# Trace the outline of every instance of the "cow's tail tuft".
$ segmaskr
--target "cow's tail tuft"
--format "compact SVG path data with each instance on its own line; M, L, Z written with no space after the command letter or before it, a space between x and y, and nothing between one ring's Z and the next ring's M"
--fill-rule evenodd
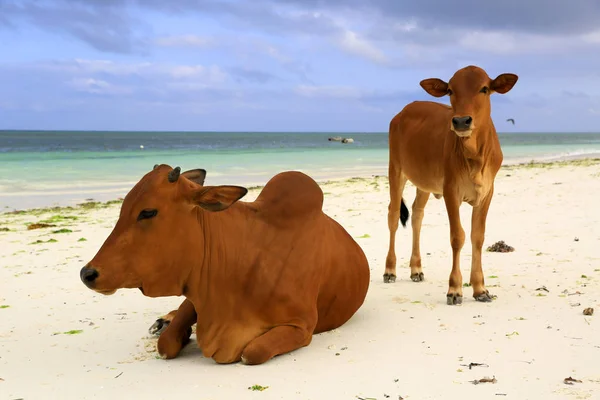
M409 217L409 211L405 204L403 199L401 199L400 216L400 220L401 222L403 227L406 227L406 223Z

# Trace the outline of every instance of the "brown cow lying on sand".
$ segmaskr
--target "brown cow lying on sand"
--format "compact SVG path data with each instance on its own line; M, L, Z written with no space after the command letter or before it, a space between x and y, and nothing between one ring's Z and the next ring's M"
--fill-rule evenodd
M412 206L412 218L413 242L410 263L411 279L417 282L423 280L420 250L420 232L425 206L432 192L436 198L444 198L450 225L450 238L453 256L446 302L451 305L462 303L462 278L459 261L465 237L460 219L459 208L462 202L467 202L473 207L471 227L472 257L470 282L472 286L474 298L479 301L491 301L492 297L485 287L481 259L482 246L484 239L486 218L494 190L494 180L503 160L501 148L491 116L490 96L494 93L507 93L519 79L515 74L502 74L492 80L482 68L469 66L456 72L448 83L436 78L422 80L420 84L430 94L435 97L450 96L451 107L436 102L418 101L409 104L391 120L389 131L389 170L390 200L388 214L388 224L390 233L389 246L383 282L394 282L396 277L395 238L399 217L404 227L410 214L402 198L405 185L408 179L417 187L416 197Z
M370 274L368 262L362 250L344 228L322 211L323 192L314 180L301 172L285 172L272 177L253 203L237 201L247 193L247 189L237 186L204 186L205 170L193 170L181 173L179 169L160 164L144 176L126 196L116 225L96 255L79 273L85 286L107 296L122 288L139 288L146 297L186 296L172 321L161 334L158 343L158 353L165 358L175 358L189 339L192 325L196 323L197 342L204 355L220 363L243 362L247 364L261 364L275 356L309 345L314 334L337 328L349 320L362 305L369 286Z

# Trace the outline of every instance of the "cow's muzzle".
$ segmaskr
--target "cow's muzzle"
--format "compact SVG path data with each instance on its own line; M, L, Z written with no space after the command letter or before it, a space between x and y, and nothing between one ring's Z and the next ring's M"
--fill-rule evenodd
M99 275L98 271L92 267L91 268L88 263L88 265L84 266L80 271L80 278L81 280L88 288L93 289L95 286L95 282Z

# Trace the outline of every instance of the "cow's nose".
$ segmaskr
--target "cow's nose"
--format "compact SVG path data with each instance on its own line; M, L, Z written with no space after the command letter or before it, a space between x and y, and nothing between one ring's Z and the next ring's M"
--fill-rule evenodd
M469 115L465 117L453 117L452 122L454 129L459 130L466 130L470 129L472 123L472 119Z
M95 281L99 275L98 271L95 269L86 265L80 271L80 277L82 281L86 286L90 288L94 286Z

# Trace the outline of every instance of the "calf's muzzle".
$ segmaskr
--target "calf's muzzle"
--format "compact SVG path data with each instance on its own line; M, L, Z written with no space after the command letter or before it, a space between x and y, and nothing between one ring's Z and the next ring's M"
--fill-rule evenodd
M469 115L465 117L455 117L452 119L452 123L455 130L459 131L463 131L471 129L472 119Z

